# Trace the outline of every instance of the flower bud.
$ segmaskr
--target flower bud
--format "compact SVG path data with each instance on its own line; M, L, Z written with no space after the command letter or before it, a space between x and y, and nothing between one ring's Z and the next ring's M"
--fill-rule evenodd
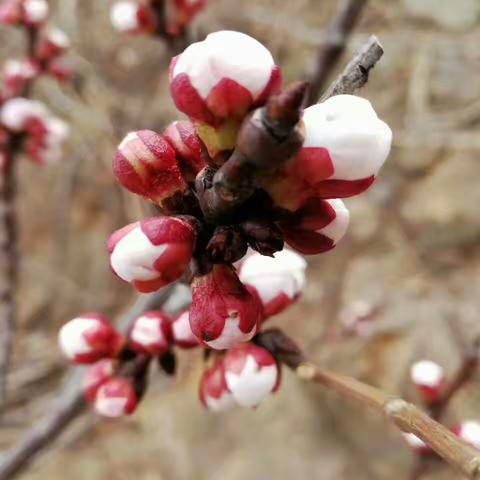
M404 438L411 449L416 453L422 455L428 454L432 452L431 447L413 433L409 433L401 432Z
M184 52L173 59L170 68L170 79L172 97L178 109L193 119L217 127L231 117L242 119L249 110L264 103L268 96L280 86L280 70L275 64L269 51L258 41L242 33L231 31L220 31L207 36L205 40L190 45Z
M199 342L193 333L190 326L189 314L189 310L186 310L175 317L172 322L171 326L173 341L175 345L181 348L188 349L193 348L199 346Z
M14 25L20 21L21 17L20 5L17 0L4 0L0 5L0 24Z
M114 173L118 180L127 190L145 197L156 203L161 204L163 200L167 199L178 193L186 191L188 186L181 173L174 150L168 142L161 135L148 130L129 133L119 145L113 160L113 167Z
M117 2L112 8L110 14L110 19L113 26L116 30L122 33L131 34L148 33L154 31L156 26L155 16L151 9L134 1L125 0Z
M290 247L301 253L306 255L323 253L334 248L343 237L348 229L349 221L349 213L343 202L339 199L325 200L314 198L305 203L304 206L293 214L290 222L282 222L280 226L284 234L284 238Z
M121 417L125 415L129 415L135 411L137 406L137 399L134 388L131 382L127 379L118 377L110 379L99 388L95 397L94 406L95 412L100 416L113 419Z
M48 110L43 103L19 97L18 97L7 100L1 107L0 110L0 122L7 128L16 133L19 133L24 131L30 126L31 122L47 117L49 114Z
M413 364L410 370L410 378L413 384L415 385L423 399L428 404L434 402L438 397L445 383L445 378L443 368L436 363L428 360L422 360Z
M201 403L208 409L215 412L223 411L232 407L235 403L226 383L223 358L216 358L212 366L206 370L203 374L199 384L199 395Z
M57 28L53 28L48 30L40 40L37 47L36 54L37 58L43 61L49 61L65 52L70 46L70 41L67 35L61 30Z
M226 383L236 403L245 407L256 407L270 394L276 391L279 387L281 379L281 372L280 367L272 355L265 349L251 343L246 343L237 346L227 351L224 361L225 377Z
M49 6L47 0L24 0L21 7L22 17L22 21L28 26L34 27L44 23L47 19L49 12Z
M196 234L193 228L188 222L178 217L153 217L126 226L112 234L108 241L108 248L111 266L117 276L130 283L139 291L143 293L152 292L180 278L190 262L194 250Z
M192 331L199 341L213 349L227 349L238 343L250 340L256 332L261 316L261 305L256 297L252 296L239 279L232 267L224 264L216 264L210 272L202 276L195 277L192 283L192 302L190 310L190 324Z
M453 433L466 442L475 448L480 449L480 422L472 420L467 420L458 423L454 425L451 429Z
M336 95L323 102L308 108L304 111L305 138L303 147L298 154L285 168L288 174L303 181L315 189L320 198L343 198L359 194L369 187L389 154L392 140L392 132L386 123L380 120L369 101L353 95Z
M24 90L26 83L34 78L38 75L39 71L38 65L29 59L19 60L15 60L11 59L6 61L4 65L2 74L4 87L2 93L4 97L9 98L13 97L19 94Z
M183 173L189 179L193 181L198 173L206 166L202 152L201 142L196 133L194 125L188 121L175 121L168 126L162 134L175 151L178 159L180 160Z
M171 4L172 8L172 11L167 23L167 32L171 35L175 36L180 34L190 22L195 15L205 6L205 0L172 0Z
M85 314L75 318L62 326L59 332L59 344L65 356L75 363L80 364L90 364L107 357L113 358L118 354L123 345L123 336L112 327L106 317L96 313Z
M137 352L155 356L162 354L168 351L170 344L171 334L171 330L170 326L171 320L167 315L159 311L147 311L134 321L128 334L129 346Z
M118 361L114 359L103 359L88 367L84 373L82 381L82 391L87 401L92 402L94 401L98 390L102 385L114 376L118 366Z
M279 313L298 299L305 285L305 272L307 264L303 257L289 249L285 249L269 257L256 253L247 257L241 265L239 276L240 280L245 284L252 287L258 292L263 306L264 316L266 318Z

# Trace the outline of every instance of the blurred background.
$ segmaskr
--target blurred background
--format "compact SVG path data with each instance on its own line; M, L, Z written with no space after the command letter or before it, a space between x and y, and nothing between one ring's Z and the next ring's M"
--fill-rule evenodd
M389 123L394 132L393 151L374 186L365 194L347 201L353 219L348 236L333 252L309 259L308 286L300 302L273 321L300 343L315 361L415 401L416 397L407 380L409 365L422 357L438 361L451 376L461 361L461 344L479 334L480 284L480 131L480 0L372 0L365 8L338 71L371 33L378 36L386 51L360 95L371 100L380 117ZM10 398L0 426L0 451L6 450L48 411L68 369L57 347L56 334L61 325L79 312L97 310L113 318L135 299L134 291L111 275L104 245L106 236L113 230L146 214L146 205L115 182L110 163L116 145L127 132L146 128L159 131L178 116L168 94L168 52L162 41L145 37L127 37L114 32L109 22L110 1L59 0L53 4L53 22L66 31L74 43L69 58L78 74L74 86L59 86L48 78L38 82L33 94L71 124L72 133L61 164L46 169L20 161L21 288L19 293L20 323L15 345ZM181 354L179 375L174 379L157 378L134 417L115 423L99 423L88 415L79 418L44 457L19 478L32 480L68 477L72 480L96 479L143 480L251 480L303 478L332 479L409 479L414 459L399 433L381 419L318 387L305 386L286 370L281 390L254 411L236 410L215 416L202 409L196 394L202 365L199 352ZM220 29L239 29L268 45L288 82L305 76L313 65L316 53L338 3L333 0L208 0L208 6L194 23L193 32L200 35ZM445 424L468 418L480 420L480 381L479 377L456 395ZM2 61L23 51L22 34L11 27L0 28L0 57ZM433 466L424 478L457 478L447 466Z

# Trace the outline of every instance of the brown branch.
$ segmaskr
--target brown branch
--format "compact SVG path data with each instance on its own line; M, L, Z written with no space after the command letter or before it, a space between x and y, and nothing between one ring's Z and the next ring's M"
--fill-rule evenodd
M480 452L473 447L465 443L449 430L412 404L347 376L341 375L316 365L309 360L294 343L279 330L264 331L257 338L257 342L264 346L283 363L293 370L299 378L306 381L319 384L336 392L343 397L354 401L379 413L403 432L415 434L431 447L440 456L468 478L475 479L480 479Z
M359 19L362 11L368 0L342 0L335 16L327 31L325 39L319 49L313 70L309 76L310 86L308 97L308 105L312 105L316 103L320 97L320 94L325 86L330 74L337 64L346 47L349 36Z

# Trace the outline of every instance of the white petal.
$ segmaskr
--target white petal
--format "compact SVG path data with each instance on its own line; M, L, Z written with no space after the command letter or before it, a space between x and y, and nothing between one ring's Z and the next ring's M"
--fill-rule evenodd
M193 333L190 326L189 319L189 312L187 311L177 318L172 324L172 330L174 339L178 341L190 342L195 341L196 338Z
M329 200L326 200L332 207L335 211L336 215L335 219L323 228L316 231L322 234L333 240L335 245L342 239L346 232L348 228L350 219L350 215L348 210L342 200L338 199L333 199Z
M127 399L120 397L107 397L102 393L102 389L100 389L97 395L95 402L94 408L97 414L106 417L113 418L117 418L123 416L125 412L125 407L127 403Z
M208 409L214 412L224 411L232 407L235 403L233 397L229 392L225 391L219 398L212 397L207 395L205 395L204 399Z
M85 340L84 333L91 328L97 326L98 320L80 317L77 317L62 326L59 332L59 344L65 356L70 359L73 359L76 355L81 354L90 353L91 348Z
M461 423L461 427L460 434L461 438L472 445L476 448L480 448L480 423L475 421L465 421Z
M157 319L146 316L140 316L135 322L132 330L130 336L133 341L142 345L163 344L167 343L166 339L162 331L159 327L159 323Z
M47 17L49 12L48 4L46 0L24 0L23 5L27 16L30 21L35 23L44 21Z
M112 8L110 14L110 19L112 24L116 30L123 32L131 31L137 29L139 26L137 15L138 6L136 2L126 1L120 1L115 4Z
M444 375L442 367L435 363L431 361L427 360L423 360L415 363L411 368L410 372L411 378L414 383L418 385L423 385L431 387L437 387L442 380Z
M215 339L204 343L210 347L217 350L227 349L238 343L245 342L251 339L256 332L257 325L255 325L250 332L244 333L239 327L240 320L237 316L233 318L229 317L225 321L224 327L221 334Z

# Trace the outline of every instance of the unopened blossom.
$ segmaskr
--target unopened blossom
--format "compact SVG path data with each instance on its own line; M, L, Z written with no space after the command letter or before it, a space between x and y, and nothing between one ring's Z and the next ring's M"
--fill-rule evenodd
M167 352L170 346L171 334L171 320L169 316L160 311L154 310L144 313L134 320L128 334L128 338L129 346L138 352L154 356Z
M110 19L113 26L116 30L122 33L131 34L147 33L151 32L155 29L156 25L154 14L148 6L142 5L136 1L130 0L122 0L114 4L110 13Z
M161 205L166 200L187 190L188 186L182 175L175 150L163 136L152 131L144 130L136 132L131 132L120 143L115 154L113 162L113 171L119 182L128 190Z
M199 387L199 396L202 403L206 408L214 412L224 411L232 407L235 403L226 383L224 366L224 362L223 358L217 357L209 368L205 370L200 380Z
M199 342L197 338L193 333L190 325L189 314L189 310L186 310L175 316L171 324L171 327L173 342L176 346L186 349L194 348L199 346Z
M84 373L82 380L82 391L85 398L92 403L95 399L97 392L100 387L114 376L118 366L118 360L114 359L102 359L87 368Z
M36 52L36 57L42 61L49 61L64 53L70 46L70 41L65 32L57 28L51 28L44 33L38 44Z
M408 433L402 432L403 437L411 449L418 454L423 455L433 452L432 451L431 447L413 433Z
M239 279L232 266L221 264L216 264L209 273L194 278L191 285L192 291L192 302L190 310L190 323L192 331L199 341L205 345L218 350L227 349L238 343L250 340L256 332L262 315L262 306L257 297L251 294Z
M275 253L273 257L264 256L258 253L254 253L248 256L241 264L239 272L239 278L246 285L253 287L259 295L263 306L264 317L266 318L279 313L289 306L299 298L305 285L305 272L307 264L303 257L289 249L285 249Z
M466 420L456 424L452 428L452 432L460 438L475 448L480 449L480 422L472 420Z
M23 0L21 4L22 21L29 26L38 26L46 21L49 13L49 6L47 0Z
M348 229L349 221L349 212L341 199L324 200L315 198L308 201L298 210L292 215L291 220L279 223L284 234L284 238L286 243L295 250L306 255L323 253L334 248L343 237Z
M418 390L424 401L428 403L434 402L438 398L445 383L445 377L443 368L435 362L428 360L423 360L416 362L411 366L410 373L410 378L412 382Z
M281 376L280 366L269 352L265 349L251 343L246 343L234 347L228 350L225 356L224 362L225 376L227 386L237 404L246 407L256 407L269 395L277 390L280 384Z
M16 97L6 101L0 108L0 121L3 126L14 132L19 133L26 130L30 125L31 121L35 121L40 120L49 116L49 112L47 108L43 103L36 101L20 97Z
M134 412L137 406L137 399L134 388L130 380L124 378L116 377L109 380L99 387L96 393L94 401L94 409L97 414L103 417L114 419L129 415Z
M96 313L87 313L79 316L66 323L60 330L58 338L60 347L67 358L71 361L78 364L85 364L93 363L103 358L108 358L115 357L119 352L123 345L123 336L113 328L106 317Z
M16 96L22 92L28 82L37 76L39 72L39 69L37 64L29 59L18 60L14 59L10 59L5 62L2 72L3 88L2 96L5 98L10 98Z
M154 291L180 278L190 262L195 244L196 235L192 226L186 221L178 217L153 217L126 226L113 233L108 240L108 250L110 254L110 263L113 270L121 279L130 283L139 291L145 293Z

